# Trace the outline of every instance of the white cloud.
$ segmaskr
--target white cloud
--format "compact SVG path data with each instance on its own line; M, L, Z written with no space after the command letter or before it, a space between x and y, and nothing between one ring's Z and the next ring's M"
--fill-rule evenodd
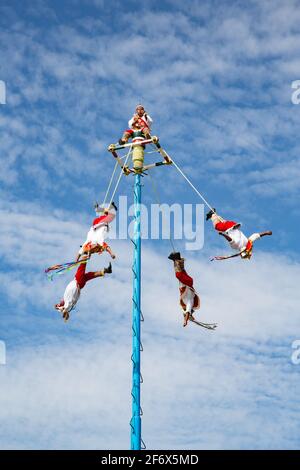
M186 267L193 277L202 301L202 307L197 316L204 321L216 321L220 324L215 332L209 332L194 325L182 329L182 317L178 303L178 283L174 276L172 264L160 250L154 251L151 243L143 248L143 337L142 372L144 379L142 398L144 412L143 435L149 448L297 448L297 440L297 368L291 364L291 344L297 334L299 319L296 291L300 268L298 264L282 256L274 258L263 253L263 240L251 262L210 263L202 256L191 258L187 256ZM131 297L131 249L127 242L112 241L118 256L112 276L90 282L84 290L69 324L64 324L52 305L58 300L70 275L48 283L38 275L47 259L66 256L76 250L76 234L82 230L82 225L73 221L76 214L64 212L64 222L58 225L56 216L44 217L40 209L24 205L21 217L17 210L4 220L1 244L7 246L4 256L16 270L1 273L1 290L9 313L3 317L9 332L4 338L7 343L7 365L1 368L0 415L2 424L1 448L128 448L130 411ZM20 226L23 230L18 259L13 259L14 247L6 242L15 239L15 231L20 234ZM108 258L93 256L92 268L106 263ZM7 210L12 212L12 206L6 203Z
M69 324L65 325L53 307L73 273L47 283L42 272L49 263L73 259L90 221L87 208L97 193L104 192L113 163L105 147L119 137L137 101L141 99L155 120L155 131L170 152L210 200L221 201L224 213L236 212L257 225L270 224L273 207L280 203L294 207L298 191L298 109L290 103L290 85L297 75L298 16L296 2L252 2L246 10L244 6L172 1L177 11L153 13L141 6L143 10L120 15L113 35L108 17L74 16L74 22L60 23L46 2L39 2L39 12L52 16L47 30L1 5L2 18L9 26L1 30L3 71L8 93L8 104L1 108L0 126L2 133L0 146L2 191L0 236L3 267L0 273L0 287L3 309L1 334L7 342L8 366L1 367L0 418L2 423L1 448L128 448L130 411L131 285L131 245L127 242L112 242L117 255L113 275L87 284ZM213 334L191 325L184 329L178 303L178 287L165 252L166 243L143 244L143 341L143 378L144 438L150 448L299 448L297 379L300 370L290 364L291 344L298 334L298 293L299 265L288 256L274 256L264 253L265 239L258 243L251 263L234 260L222 263L208 263L208 257L227 250L209 231L204 253L187 259L187 267L193 276L202 301L199 319L220 323ZM185 202L192 194L171 169L159 179L163 199ZM91 269L107 264L107 256L93 257ZM277 248L289 234L277 233ZM110 8L100 0L94 0L93 7Z

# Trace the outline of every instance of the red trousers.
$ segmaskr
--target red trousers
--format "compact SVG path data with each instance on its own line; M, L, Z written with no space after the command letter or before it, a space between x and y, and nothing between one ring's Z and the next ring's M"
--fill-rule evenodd
M95 278L95 272L89 272L87 273L85 272L86 268L86 263L82 263L78 268L76 274L75 273L75 278L81 290L85 286L86 282L87 282L92 279Z

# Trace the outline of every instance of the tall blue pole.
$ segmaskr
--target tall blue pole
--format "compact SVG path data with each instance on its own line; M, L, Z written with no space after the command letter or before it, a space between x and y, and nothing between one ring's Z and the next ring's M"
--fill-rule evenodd
M135 174L134 193L134 235L133 239L134 247L133 274L133 299L132 322L133 335L132 346L132 361L133 365L132 376L132 417L130 425L131 425L131 450L141 450L141 416L140 393L141 376L140 371L140 359L141 341L140 337L141 329L141 234L140 227L141 223L140 219L141 211L141 177L139 173Z

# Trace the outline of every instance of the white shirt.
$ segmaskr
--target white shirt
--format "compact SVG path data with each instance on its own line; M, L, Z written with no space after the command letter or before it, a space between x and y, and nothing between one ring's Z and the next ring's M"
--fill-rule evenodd
M236 228L235 229L231 229L226 232L226 233L231 239L231 241L229 241L231 248L240 252L244 250L246 247L248 242L248 238L244 235L242 231Z
M242 231L237 228L233 229L230 229L226 231L227 235L233 240L229 242L231 247L235 250L240 251L238 252L244 251L246 247L249 240L253 242L257 240L260 236L258 232L253 234L248 238L244 235Z
M151 126L153 122L152 118L148 115L150 114L145 113L144 114L141 118L142 119L143 119L149 128L150 130L151 128ZM130 128L131 128L134 120L134 117L131 118L133 119L130 119L128 123L129 127Z

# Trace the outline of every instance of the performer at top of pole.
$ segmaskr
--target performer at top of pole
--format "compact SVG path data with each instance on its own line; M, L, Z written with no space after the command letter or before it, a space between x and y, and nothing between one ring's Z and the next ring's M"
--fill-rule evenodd
M124 133L121 139L119 139L119 144L122 145L127 143L130 137L133 137L135 133L140 132L145 139L151 139L150 133L153 120L145 110L143 105L139 104L136 108L136 112L133 116L128 123L129 128Z
M139 104L136 108L136 112L135 113L128 123L129 128L124 132L122 138L118 140L118 144L110 144L108 149L121 167L124 174L128 175L136 173L144 174L148 170L155 167L172 164L172 159L161 146L159 141L159 137L151 135L151 127L153 120L145 110L143 105ZM147 144L155 146L157 151L163 157L163 161L156 162L144 165L144 155ZM128 155L121 158L117 152L128 147L129 149ZM127 163L130 154L132 158L133 168L130 168ZM132 142L128 142L130 138Z

